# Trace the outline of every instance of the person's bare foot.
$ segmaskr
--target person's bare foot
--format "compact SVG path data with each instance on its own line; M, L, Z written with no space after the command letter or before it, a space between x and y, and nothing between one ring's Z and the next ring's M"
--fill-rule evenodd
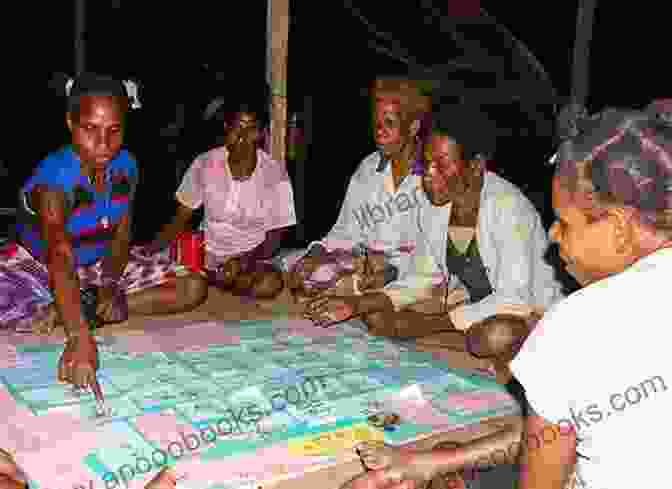
M414 481L409 480L401 481L392 478L383 470L366 472L348 481L339 488L342 489L418 489L424 486L417 486Z
M465 481L459 473L455 472L444 473L439 471L436 476L432 480L431 489L466 489ZM433 446L433 450L449 449L448 450L459 448L460 444L453 441L443 441Z
M25 483L19 480L19 470L14 461L13 457L7 452L1 449L0 450L0 489L25 489Z
M418 489L426 486L436 474L436 467L430 461L428 457L424 457L418 452L387 446L378 442L364 442L356 446L356 450L365 466L369 469L374 470L384 469L386 473L393 479L401 481L407 480L413 481Z
M0 489L27 489L27 485L23 482L17 480L11 477L4 475L0 473Z
M46 314L42 318L34 320L32 324L32 330L35 335L48 335L52 333L56 327L62 323L54 302L53 302L47 306Z
M166 467L159 472L145 487L144 489L176 489L177 478L174 472L171 468Z

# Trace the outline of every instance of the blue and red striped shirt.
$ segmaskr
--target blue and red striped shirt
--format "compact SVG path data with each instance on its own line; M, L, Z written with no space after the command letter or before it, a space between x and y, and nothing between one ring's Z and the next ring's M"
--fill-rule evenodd
M91 264L110 253L110 245L116 226L124 215L128 213L138 177L137 163L127 150L123 150L112 160L108 164L105 177L105 188L103 192L97 192L94 186L82 172L79 159L70 145L49 155L40 162L33 174L21 189L17 228L19 239L35 258L45 261L46 243L41 237L39 219L35 209L36 205L31 204L31 192L36 185L43 185L51 189L62 190L66 196L66 222L65 227L71 238L77 266Z

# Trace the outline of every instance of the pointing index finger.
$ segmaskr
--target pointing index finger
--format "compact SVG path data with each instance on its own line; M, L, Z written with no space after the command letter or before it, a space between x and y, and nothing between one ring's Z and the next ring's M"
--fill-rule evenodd
M92 383L91 381L90 386L94 394L96 401L100 403L104 402L104 400L103 393L97 378L94 373Z

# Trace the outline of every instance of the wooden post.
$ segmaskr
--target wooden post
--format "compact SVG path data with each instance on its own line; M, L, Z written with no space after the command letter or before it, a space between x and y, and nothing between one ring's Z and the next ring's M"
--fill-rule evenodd
M589 73L590 47L594 22L594 15L597 4L597 0L580 0L577 15L576 34L573 57L572 78L572 94L571 92L572 103L582 106L586 105L589 92Z
M289 19L289 0L268 0L267 39L267 81L271 89L270 116L271 156L278 161L286 161L286 153L287 109L287 66Z
M85 70L85 61L86 57L85 44L85 16L86 18L85 0L75 0L75 44L74 48L75 60L74 58L76 75L82 74Z

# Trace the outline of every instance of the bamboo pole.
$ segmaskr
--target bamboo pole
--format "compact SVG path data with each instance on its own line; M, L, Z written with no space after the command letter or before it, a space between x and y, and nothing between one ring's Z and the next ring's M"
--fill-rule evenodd
M289 0L268 0L267 41L267 81L271 89L270 116L271 156L278 161L285 161L286 157L287 104L287 65L289 22Z
M581 106L585 106L588 98L590 73L589 67L590 57L590 44L592 40L595 10L597 5L597 0L580 0L577 15L576 34L573 57L572 78L572 91L571 95L572 103Z

